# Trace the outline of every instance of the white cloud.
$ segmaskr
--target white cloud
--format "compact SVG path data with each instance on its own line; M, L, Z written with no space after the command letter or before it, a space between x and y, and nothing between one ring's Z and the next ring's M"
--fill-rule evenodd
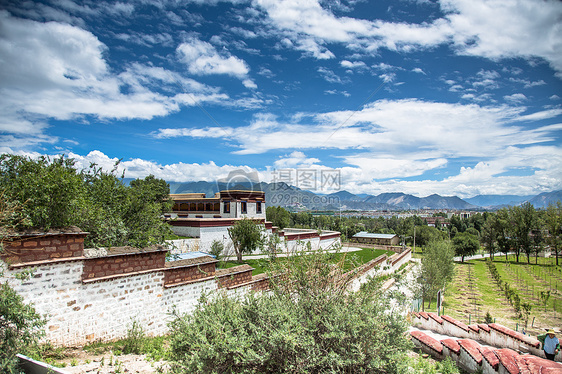
M521 57L526 58L533 56L544 58L557 71L558 75L562 74L562 41L559 37L562 33L562 24L560 20L562 13L562 3L556 0L498 1L470 0L440 0L441 7L447 13L446 17L455 33L451 35L458 52L462 54L479 56L493 59Z
M207 163L185 163L181 162L172 164L164 165L151 161L135 158L134 159L122 161L119 165L118 172L120 175L125 170L125 177L130 178L143 178L151 174L158 178L177 182L200 181L215 182L218 176L227 175L229 172L240 169L246 169L255 170L242 165L224 165L220 166L211 160ZM117 157L110 157L99 151L93 151L84 156L72 152L68 156L75 159L77 168L88 168L92 161L106 170L112 170L118 159Z
M362 61L354 61L342 60L340 63L341 66L348 69L363 69L367 68L366 64Z
M291 0L282 1L274 0L254 0L254 4L268 15L266 23L281 33L290 42L285 47L299 46L299 50L307 50L314 58L332 58L333 53L320 53L318 49L320 45L327 43L337 43L344 44L350 49L372 54L381 48L403 52L410 52L423 48L430 48L445 44L451 45L458 54L479 56L495 60L503 58L524 58L539 57L547 60L560 77L562 73L562 42L559 36L562 34L562 3L556 0L493 1L479 0L440 0L440 6L446 17L422 24L386 22L378 20L372 21L335 16L331 11L323 8L318 0L305 1Z
M181 106L193 106L205 102L234 106L234 101L217 89L210 87L166 69L134 63L125 67L123 72L116 75L110 71L104 58L106 47L90 32L74 26L53 22L44 23L16 18L4 11L0 11L0 21L3 25L3 32L0 36L0 54L3 67L0 71L0 109L3 115L0 119L0 130L17 136L19 145L31 145L42 141L51 142L53 137L42 136L49 119L68 120L90 115L103 119L150 119L156 116L163 116L179 110ZM254 87L255 83L246 77L245 85ZM181 92L167 95L161 92ZM36 139L25 139L31 135Z
M249 71L247 64L242 60L225 52L219 53L212 44L195 38L190 38L189 40L179 45L177 50L180 60L186 64L189 72L198 75L223 74L245 79Z
M504 100L514 104L518 104L528 100L526 96L524 94L520 93L517 93L515 94L504 96Z
M498 155L508 146L539 143L550 140L549 132L555 129L528 130L508 124L533 118L551 118L561 110L550 110L523 116L524 107L466 105L429 102L418 100L380 100L366 106L360 111L339 111L307 116L313 118L315 125L303 124L296 122L284 123L271 116L256 117L250 125L230 129L238 134L236 141L241 148L234 153L243 154L260 154L271 150L292 149L299 150L321 148L370 150L382 154L393 153L397 159L411 159L404 156L419 149L425 150L424 159L434 159L464 157L488 157ZM227 133L223 133L225 138L231 140ZM194 136L189 132L184 136Z
M288 155L284 155L277 160L273 163L274 169L300 168L311 168L321 161L316 158L308 158L303 152L299 151L295 151Z

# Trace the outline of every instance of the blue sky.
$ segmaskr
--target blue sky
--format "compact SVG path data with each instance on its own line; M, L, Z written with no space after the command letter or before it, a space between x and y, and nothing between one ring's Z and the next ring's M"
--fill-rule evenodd
M256 173L262 181L282 180L297 184L299 172L338 173L342 184L330 186L358 193L404 192L423 197L433 193L470 197L480 194L535 194L562 189L562 1L525 0L409 0L387 1L335 0L246 0L218 1L190 0L88 1L17 1L3 1L0 7L0 152L35 156L65 154L76 159L78 167L95 162L109 169L119 159L127 177L143 177L152 174L170 181L212 181L238 169ZM329 188L318 183L315 192L331 192Z

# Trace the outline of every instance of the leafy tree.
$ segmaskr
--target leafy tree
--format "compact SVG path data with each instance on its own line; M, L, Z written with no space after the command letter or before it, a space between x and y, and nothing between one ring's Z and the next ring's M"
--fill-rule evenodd
M28 217L27 223L47 229L54 227L64 227L74 224L76 208L79 203L81 197L82 179L76 172L73 160L62 156L51 160L47 157L43 156L36 160L22 156L2 154L0 158L0 189L4 191L7 201L18 201L22 206L23 214Z
M422 289L422 300L429 299L431 306L431 300L438 290L446 288L447 283L451 282L454 272L454 264L453 259L454 255L454 251L449 241L440 240L442 241L433 241L428 244L424 250L424 256L421 262L421 270L418 282Z
M262 230L258 224L254 220L247 218L243 218L235 223L234 225L228 228L229 235L233 243L238 262L242 262L242 253L250 253L261 247L263 244L263 237Z
M266 219L271 222L272 222L273 226L276 226L282 229L286 227L290 227L291 223L291 214L286 210L282 207L278 206L277 207L273 206L268 206L266 209Z
M427 246L430 242L439 240L443 239L443 233L439 230L434 227L428 226L416 226L416 232L415 230L416 240L416 244L420 246Z
M506 208L502 208L496 212L495 220L493 221L493 225L497 234L497 243L500 251L505 253L506 261L508 257L508 253L511 249L515 247L513 243L513 233L514 225L512 224L509 210Z
M107 172L93 163L88 170L76 170L74 160L61 156L51 160L45 156L35 160L27 157L3 154L0 158L0 190L4 190L5 200L17 202L22 206L21 213L24 218L17 227L30 226L46 229L54 227L77 226L90 233L85 240L85 246L120 246L127 245L142 247L163 242L166 235L170 232L170 228L161 218L161 214L171 208L171 204L168 200L169 188L166 182L151 176L131 182L131 186L125 186L116 174L117 163L112 171Z
M481 239L482 242L486 248L492 260L497 248L498 233L496 230L496 215L488 215L486 220L482 228L482 232Z
M551 249L551 251L554 251L556 259L556 265L559 266L559 253L562 246L562 204L559 200L556 205L552 204L549 204L546 210L544 217L545 222L545 226L549 234L547 239Z
M514 225L515 238L517 250L516 249L517 263L519 260L519 255L522 251L527 255L527 263L530 263L530 256L532 248L531 230L536 226L537 214L535 209L531 203L527 202L520 206L511 207L510 211Z
M43 327L45 323L44 319L36 312L32 305L24 303L23 298L14 291L6 281L0 284L0 372L5 373L20 373L17 353L26 353L27 350L35 346L44 333Z
M461 262L464 262L464 257L474 255L478 250L480 246L478 238L472 234L467 231L462 233L458 233L452 240L452 243L455 250L455 253L457 256L461 256Z
M271 279L271 292L256 295L252 293L237 299L222 294L207 298L203 298L191 315L177 316L171 324L171 373L344 373L349 372L372 373L398 373L405 359L405 353L409 346L405 333L406 325L401 313L387 313L388 301L379 295L380 284L374 280L356 292L349 292L348 288L352 278L343 272L343 265L326 266L332 254L319 253L312 255L299 254L277 262L276 274L282 275Z

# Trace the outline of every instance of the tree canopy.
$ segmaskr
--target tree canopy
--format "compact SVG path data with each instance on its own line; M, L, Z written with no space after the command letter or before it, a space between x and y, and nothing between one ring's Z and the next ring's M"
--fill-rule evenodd
M474 235L468 231L456 234L452 240L452 243L455 250L455 254L458 256L461 256L461 261L464 262L465 256L470 256L476 254L480 246L479 242L478 237Z
M25 218L18 223L18 228L35 227L44 229L77 226L81 229L90 233L85 240L86 246L120 246L127 245L142 247L163 242L171 228L161 219L162 213L171 210L171 204L168 200L169 188L166 182L153 176L134 180L127 187L116 174L116 169L107 172L93 163L87 170L78 170L73 159L62 156L52 159L43 156L36 159L22 156L3 154L0 158L0 189L4 193L0 196L7 202L17 202L22 206L21 215Z
M233 244L235 252L237 256L237 262L242 262L242 253L251 253L263 245L264 236L262 228L253 220L246 217L236 222L233 226L228 228L228 232Z
M454 261L453 263L454 251L450 241L440 240L442 241L433 241L428 244L424 251L424 255L421 262L421 270L418 282L421 287L422 297L425 301L426 298L432 299L434 294L439 290L445 288L446 284L452 280L454 272Z

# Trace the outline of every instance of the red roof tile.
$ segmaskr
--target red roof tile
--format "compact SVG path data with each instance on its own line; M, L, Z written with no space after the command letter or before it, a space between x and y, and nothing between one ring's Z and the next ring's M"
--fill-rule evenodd
M442 354L442 346L440 342L428 335L421 331L415 330L410 333L412 337L413 337L419 341L424 345L429 347L436 352L440 354Z
M492 323L487 326L497 331L505 334L536 348L540 348L540 342L537 340L528 336L512 330L504 326L494 323Z
M531 355L524 355L519 358L525 362L531 374L539 373L542 374L558 374L562 373L562 364L535 356Z
M490 328L487 324L479 324L478 327L483 330L489 333L491 329Z
M479 349L480 345L476 342L474 340L468 339L461 339L457 341L463 350L464 349L478 364L481 364L483 357Z
M518 356L517 352L507 348L495 350L495 353L498 358L501 365L506 369L508 373L513 374L520 374L519 366L517 363L517 356Z
M419 315L425 319L428 320L429 318L428 314L425 312L419 312Z
M469 325L468 328L473 331L477 333L479 333L479 331L480 329L478 325L474 324L473 325Z
M440 318L442 317L440 317L435 313L428 313L429 317L430 317L438 323L441 324L443 324L443 319Z
M460 346L456 340L454 339L449 338L441 340L441 344L446 347L451 351L455 352L457 354L461 353L460 352Z
M464 330L468 332L468 326L465 324L449 316L443 314L442 319Z
M484 359L496 370L497 370L499 364L499 360L497 356L496 356L494 352L495 350L485 346L481 346L478 348Z

